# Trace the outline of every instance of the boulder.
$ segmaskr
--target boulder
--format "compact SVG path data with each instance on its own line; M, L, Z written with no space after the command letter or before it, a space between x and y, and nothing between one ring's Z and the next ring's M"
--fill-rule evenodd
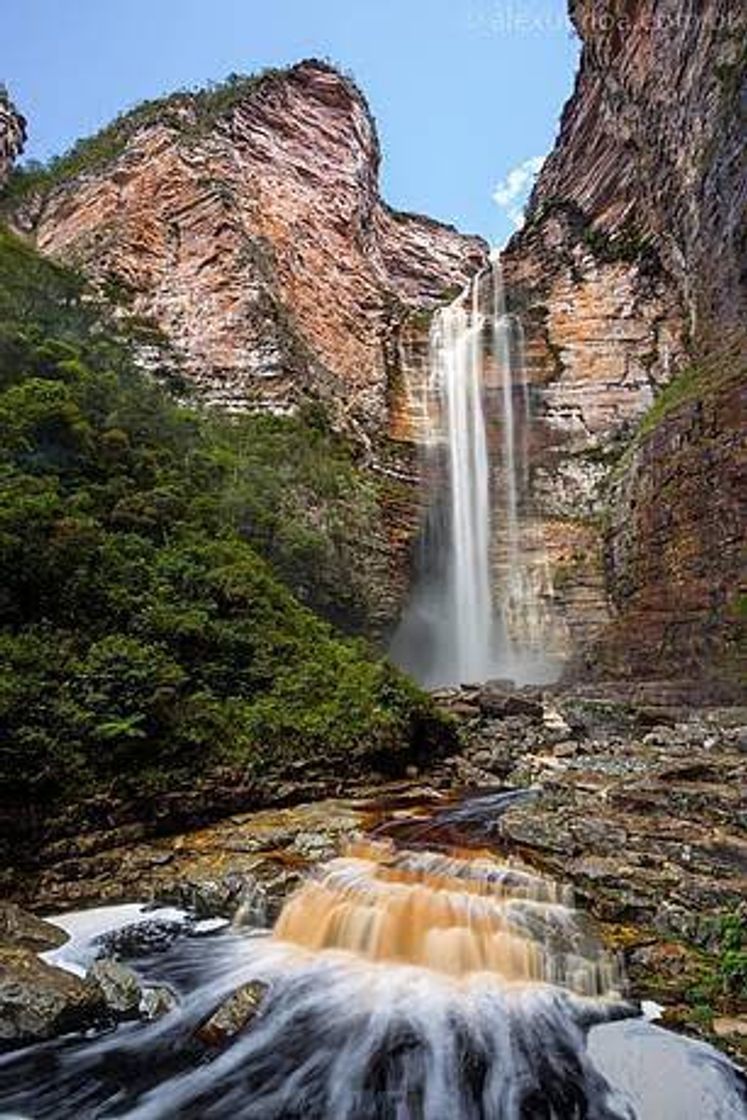
M498 718L503 718L511 716L519 716L534 720L542 717L542 703L538 698L520 693L507 691L488 683L480 692L477 701L482 715Z
M107 1008L118 1019L138 1018L142 995L140 983L134 972L118 962L105 958L95 961L89 970L87 978L100 989Z
M197 1030L196 1037L203 1044L210 1047L220 1047L230 1042L250 1025L259 1013L268 988L266 984L260 981L250 981L234 991Z
M718 1017L713 1020L712 1027L713 1033L720 1038L726 1038L737 1037L747 1039L747 1017Z
M0 1047L9 1048L27 1043L41 1041L69 1032L86 1029L105 1020L107 1010L102 991L95 983L46 964L31 949L7 946L0 948Z
M56 948L63 944L67 939L67 935L57 927L24 910L16 904L9 902L0 902L0 943L40 952Z
M146 987L142 991L139 1007L140 1016L147 1021L155 1021L169 1013L177 1007L179 1001L170 989L163 986Z

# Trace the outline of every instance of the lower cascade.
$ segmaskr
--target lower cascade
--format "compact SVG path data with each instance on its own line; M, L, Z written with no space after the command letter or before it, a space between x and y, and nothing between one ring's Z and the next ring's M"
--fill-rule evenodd
M436 313L431 326L428 375L416 406L423 452L426 512L412 597L393 642L392 657L426 685L437 686L482 681L497 676L509 676L522 683L548 681L557 672L544 652L552 622L545 566L541 557L524 555L521 514L529 505L529 443L531 403L520 318L507 311L500 262L496 255L488 268L477 275L454 302Z
M342 855L319 867L286 903L272 931L238 925L198 937L176 939L168 950L153 954L153 940L130 962L147 980L170 987L180 1001L157 1022L125 1025L92 1039L74 1035L0 1058L0 1116L66 1120L86 1118L293 1120L481 1120L739 1120L744 1101L734 1067L708 1047L680 1040L636 1018L638 1010L621 998L625 982L615 960L601 949L584 915L574 909L570 890L516 863L500 861L480 851L399 849L392 841L373 838L357 841ZM205 1024L247 984L262 989L260 1008L221 1046L205 1040ZM99 953L95 911L59 920L73 939L55 953L58 964L79 970ZM474 802L478 812L501 806L489 797ZM660 1069L672 1080L662 1097Z

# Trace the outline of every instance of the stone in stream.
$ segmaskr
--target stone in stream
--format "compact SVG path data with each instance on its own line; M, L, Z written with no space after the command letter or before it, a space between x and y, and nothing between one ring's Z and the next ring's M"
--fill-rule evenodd
M32 951L26 948L5 946L0 948L0 1048L10 1048L27 1043L41 1041L72 1031L82 1030L101 1023L106 1019L107 1007L101 988L94 982L46 964Z
M234 991L195 1032L197 1040L210 1047L220 1047L230 1042L251 1024L260 1011L262 1002L269 987L261 981L250 981Z
M135 973L118 962L106 958L95 961L89 970L87 978L100 989L107 1008L119 1019L132 1019L138 1017L142 995L140 983Z
M163 952L180 937L187 936L191 929L190 923L183 920L166 920L158 918L152 920L137 922L112 931L107 931L96 938L96 944L102 956L124 959Z
M171 990L163 986L143 987L139 1005L140 1016L147 1021L155 1021L165 1016L178 1006L178 1000Z

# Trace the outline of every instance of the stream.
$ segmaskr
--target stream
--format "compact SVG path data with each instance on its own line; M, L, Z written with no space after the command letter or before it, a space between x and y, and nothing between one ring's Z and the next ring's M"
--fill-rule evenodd
M150 986L166 987L177 998L174 1007L155 1022L128 1022L104 1032L70 1036L0 1056L0 1117L59 1120L115 1117L244 1120L599 1120L738 1120L747 1114L744 1079L732 1064L713 1048L662 1030L624 997L626 983L617 961L602 949L586 916L574 908L571 890L515 862L501 862L479 846L510 794L487 794L422 818L378 829L311 873L304 885L287 900L273 930L216 920L195 922L182 910L128 904L51 917L70 937L62 947L45 954L48 961L81 974L100 955L115 952ZM201 1038L201 1026L235 991L250 982L260 982L263 998L256 1017L224 1044L210 1047ZM468 833L474 843L467 849L454 842Z

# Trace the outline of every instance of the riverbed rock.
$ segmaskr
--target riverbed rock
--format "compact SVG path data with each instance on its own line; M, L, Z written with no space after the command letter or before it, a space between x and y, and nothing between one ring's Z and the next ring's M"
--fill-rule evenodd
M64 845L50 844L42 870L31 885L36 906L59 910L139 899L183 907L195 918L220 917L232 919L241 911L244 924L271 926L286 896L296 888L307 869L340 850L383 812L378 798L427 795L427 787L405 782L379 786L361 786L359 800L326 798L289 807L234 814L214 824L170 836L111 843L107 832L72 836ZM188 931L180 924L159 922L108 934L101 942L107 955L138 956L138 944L152 942L153 948Z
M125 959L157 953L165 951L175 940L188 934L191 928L191 923L184 921L177 921L160 919L135 922L122 928L104 933L97 938L96 943L103 956L118 959Z
M141 1017L147 1021L155 1021L167 1015L178 1006L178 1000L171 990L163 986L148 986L143 987L138 1010Z
M197 1029L196 1038L207 1047L221 1047L232 1041L236 1036L248 1028L260 1012L262 1004L269 987L262 982L254 980L247 983L236 989L204 1023Z
M712 1029L715 1035L721 1038L734 1038L747 1039L747 1017L718 1017L713 1020Z
M94 961L87 975L88 979L100 989L107 1007L117 1019L130 1019L138 1017L142 995L140 981L134 972L117 961L105 958Z
M11 902L0 902L0 944L14 946L40 952L56 948L63 944L67 939L67 935L56 926L39 918Z
M0 1047L9 1047L49 1039L70 1031L82 1030L101 1023L107 1015L107 1005L100 987L95 983L46 964L34 952L24 948L2 947L0 951Z

